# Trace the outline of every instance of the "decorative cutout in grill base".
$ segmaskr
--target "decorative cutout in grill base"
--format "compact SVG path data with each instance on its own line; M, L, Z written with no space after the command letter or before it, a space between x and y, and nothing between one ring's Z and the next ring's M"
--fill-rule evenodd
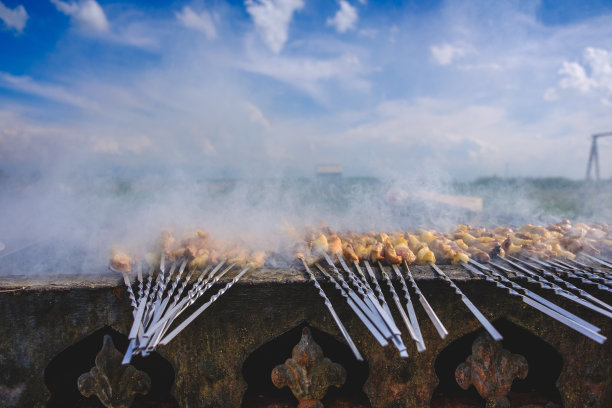
M151 387L151 379L147 374L131 365L121 365L123 357L121 353L116 349L110 336L105 334L102 348L96 357L96 364L89 372L81 375L78 380L78 388L82 395L89 397L95 394L105 407L110 408L128 408L132 403L136 394L148 394Z
M455 372L455 377L460 387L466 390L473 384L480 395L486 399L486 408L505 408L510 407L510 403L506 396L509 392L515 378L525 379L528 372L528 364L526 358L518 354L513 354L502 348L501 344L493 339L486 333L481 333L472 345L472 354L466 360L458 366Z
M302 332L302 337L299 343L294 347L291 358L286 360L284 364L275 367L271 375L272 381L277 388L289 387L299 401L298 408L323 408L323 404L319 401L327 394L327 389L333 386L338 387L342 386L346 380L346 370L340 365L323 356L323 349L313 340L309 329L305 327Z

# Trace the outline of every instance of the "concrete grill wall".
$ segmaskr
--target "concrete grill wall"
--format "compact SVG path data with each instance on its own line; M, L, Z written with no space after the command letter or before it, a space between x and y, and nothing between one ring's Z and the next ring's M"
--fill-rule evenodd
M168 345L159 348L155 357L164 363L149 365L150 371L162 366L173 372L159 381L168 381L169 396L156 406L202 407L241 407L248 385L243 375L245 361L263 346L305 323L318 332L328 334L340 343L345 342L314 287L297 271L261 270L250 274L230 290ZM62 398L51 394L69 391L48 388L53 376L72 375L69 358L53 365L62 354L69 356L71 348L86 341L91 334L104 330L113 333L116 347L123 353L132 320L131 308L124 289L116 276L105 276L89 280L75 276L36 279L4 278L0 281L0 400L0 407L43 407ZM400 359L392 345L382 349L353 314L332 286L322 281L324 288L367 362L367 377L363 386L367 407L429 407L434 404L439 380L435 369L444 350L459 340L480 330L480 325L445 282L435 278L428 268L415 267L413 272L423 292L451 334L442 341L417 301L416 309L428 350L419 354L404 329L403 337L410 354L409 359ZM562 360L561 372L555 383L564 407L612 407L612 340L600 345L567 328L486 282L471 279L460 269L445 266L446 271L488 318L523 330L558 352ZM580 316L602 328L602 335L612 337L612 320L573 305L556 296L556 303L573 311L580 311ZM278 356L271 352L270 359L281 362L291 356L279 350ZM134 406L153 406L153 401L138 397ZM612 297L598 291L601 299L612 304ZM79 353L79 360L95 358L95 351L88 356ZM333 350L323 349L327 357L334 361ZM93 406L83 400L73 406ZM80 362L87 371L94 363Z

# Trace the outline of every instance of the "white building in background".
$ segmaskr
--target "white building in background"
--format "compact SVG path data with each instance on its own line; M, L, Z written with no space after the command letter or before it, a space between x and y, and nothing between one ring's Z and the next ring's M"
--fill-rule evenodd
M322 184L333 185L341 186L342 180L342 165L338 164L322 164L317 166L317 181Z

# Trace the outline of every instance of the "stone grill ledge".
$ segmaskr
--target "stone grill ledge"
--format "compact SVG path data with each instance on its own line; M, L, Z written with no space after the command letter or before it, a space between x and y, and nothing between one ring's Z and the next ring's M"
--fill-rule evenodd
M341 343L345 342L313 285L302 270L264 269L250 272L169 344L156 351L175 370L171 393L179 407L240 407L248 386L243 374L243 366L248 357L262 346L304 323L317 330L327 333ZM119 275L106 271L98 275L83 274L29 277L17 275L0 277L0 359L3 370L0 379L0 400L8 407L45 407L52 393L45 383L46 368L54 358L102 328L111 329L124 336L129 332L132 321L131 306ZM333 286L321 280L324 289L367 363L369 374L363 388L371 407L430 407L439 380L435 370L436 359L444 349L459 339L481 330L481 326L460 301L459 296L428 267L416 267L411 270L425 296L450 333L444 340L440 338L413 294L413 301L427 347L425 352L417 353L414 343L403 329L403 335L410 357L402 360L391 346L382 349L353 314ZM564 407L590 406L604 408L612 405L612 320L573 305L559 297L548 297L560 306L579 313L581 317L602 328L602 334L610 339L601 346L533 309L484 280L471 278L461 267L443 266L444 270L493 324L502 319L536 336L560 353L564 365L556 382ZM401 320L387 294L385 283L380 281L399 327ZM600 291L594 291L603 300L612 304L612 296ZM270 357L282 362L290 354ZM211 294L232 276L211 288ZM126 349L114 342L121 353ZM333 361L334 355L325 355Z

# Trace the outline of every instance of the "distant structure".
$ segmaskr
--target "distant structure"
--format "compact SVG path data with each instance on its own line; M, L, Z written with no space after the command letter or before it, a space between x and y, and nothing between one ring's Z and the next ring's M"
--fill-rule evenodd
M595 181L598 185L600 181L600 174L599 159L597 141L599 138L612 136L612 132L605 132L607 133L593 134L592 139L590 154L587 166L586 179L587 183L591 178L591 171L594 166L595 177Z
M342 166L339 164L323 164L317 166L317 180L320 184L340 186L342 182Z

